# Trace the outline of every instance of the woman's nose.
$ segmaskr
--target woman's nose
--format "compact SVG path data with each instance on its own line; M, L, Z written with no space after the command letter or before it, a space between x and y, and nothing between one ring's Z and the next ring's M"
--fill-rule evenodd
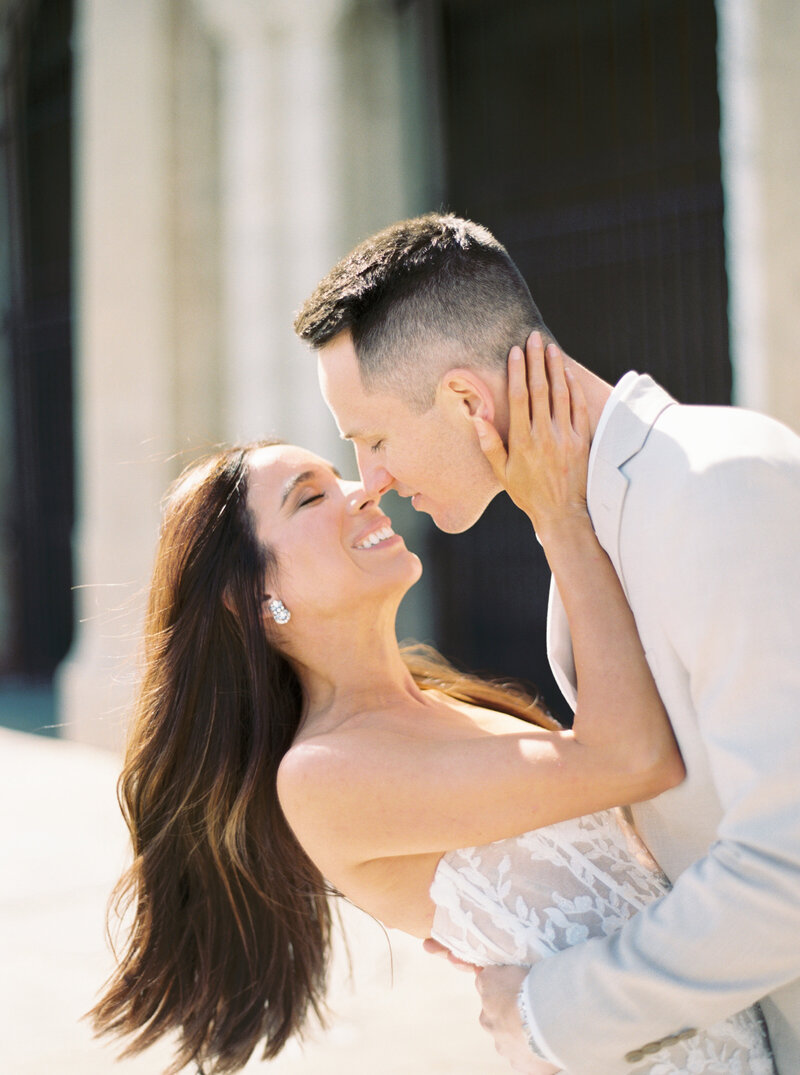
M367 490L362 482L347 482L350 487L346 494L346 501L348 509L351 513L357 513L370 504L377 504L380 499L380 493Z

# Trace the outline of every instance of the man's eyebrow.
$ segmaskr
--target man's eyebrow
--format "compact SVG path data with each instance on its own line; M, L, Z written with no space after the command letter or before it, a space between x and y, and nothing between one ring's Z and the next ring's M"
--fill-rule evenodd
M293 476L289 479L284 487L281 499L281 508L283 508L292 491L298 486L314 478L318 472L316 469L308 469ZM341 475L335 467L331 466L328 468L337 479L341 480Z

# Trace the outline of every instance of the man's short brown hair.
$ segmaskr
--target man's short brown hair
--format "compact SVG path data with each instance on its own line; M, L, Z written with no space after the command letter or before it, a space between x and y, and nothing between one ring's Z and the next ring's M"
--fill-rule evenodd
M450 214L431 213L394 224L362 242L328 273L298 313L293 326L299 337L319 349L345 329L351 333L364 389L395 393L417 410L425 411L433 404L438 378L444 371L432 360L433 353L457 356L458 364L479 368L504 368L510 347L522 344L535 327L552 339L517 267L504 248L485 227Z

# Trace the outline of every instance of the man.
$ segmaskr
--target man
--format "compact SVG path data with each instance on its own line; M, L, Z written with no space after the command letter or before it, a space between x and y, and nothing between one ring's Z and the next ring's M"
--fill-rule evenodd
M659 691L670 714L688 772L684 784L633 810L638 829L675 887L664 899L636 916L614 937L578 945L524 970L490 967L479 975L485 1015L499 1050L521 1070L596 1075L628 1072L673 1035L710 1025L761 998L780 1075L800 1071L800 587L800 440L777 422L737 409L681 407L648 378L630 373L614 388L568 357L566 365L585 393L593 438L586 495L593 524L625 587ZM379 495L393 487L449 533L470 527L501 488L508 421L506 359L525 340L531 357L552 339L514 263L487 230L455 217L433 214L395 225L361 244L325 278L297 316L295 330L318 350L321 388L344 437L353 442L364 484ZM569 701L576 697L571 645L559 594L551 587L547 647L557 680ZM525 1033L516 1003L519 988L529 1024Z

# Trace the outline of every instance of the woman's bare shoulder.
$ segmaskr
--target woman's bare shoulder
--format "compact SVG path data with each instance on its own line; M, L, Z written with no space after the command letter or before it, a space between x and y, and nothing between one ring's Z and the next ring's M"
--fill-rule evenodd
M521 738L549 740L553 734L509 715L458 702L432 691L427 709L391 707L371 713L357 713L342 721L326 722L320 730L305 728L281 761L277 781L279 800L287 819L306 848L328 842L333 836L348 845L368 841L372 822L380 816L379 826L384 835L399 818L410 818L427 801L433 806L439 796L451 794L458 799L473 786L476 770L491 782L483 767L481 742L486 744L486 762L496 774L502 772L504 756L518 756L512 741ZM371 816L365 817L365 803L371 804ZM499 747L501 739L509 743L508 749Z
M319 728L302 730L280 764L278 774L278 795L293 798L297 794L306 806L317 796L308 796L310 790L322 791L331 786L342 787L342 781L360 783L360 779L372 783L380 772L388 775L408 761L438 745L492 736L541 732L539 728L512 716L451 699L431 689L429 711L397 706L370 713L365 711L349 715L347 719L327 722Z
M336 886L349 894L355 870L380 850L376 827L385 807L378 804L381 794L405 779L408 763L403 760L408 746L398 734L387 728L355 723L317 734L305 735L294 744L280 762L277 775L277 789L280 806L289 825L308 855Z
M389 728L354 722L341 725L333 729L300 735L280 761L277 776L278 797L290 823L296 817L319 816L319 805L331 791L352 793L359 788L361 775L367 775L386 753L393 733Z

